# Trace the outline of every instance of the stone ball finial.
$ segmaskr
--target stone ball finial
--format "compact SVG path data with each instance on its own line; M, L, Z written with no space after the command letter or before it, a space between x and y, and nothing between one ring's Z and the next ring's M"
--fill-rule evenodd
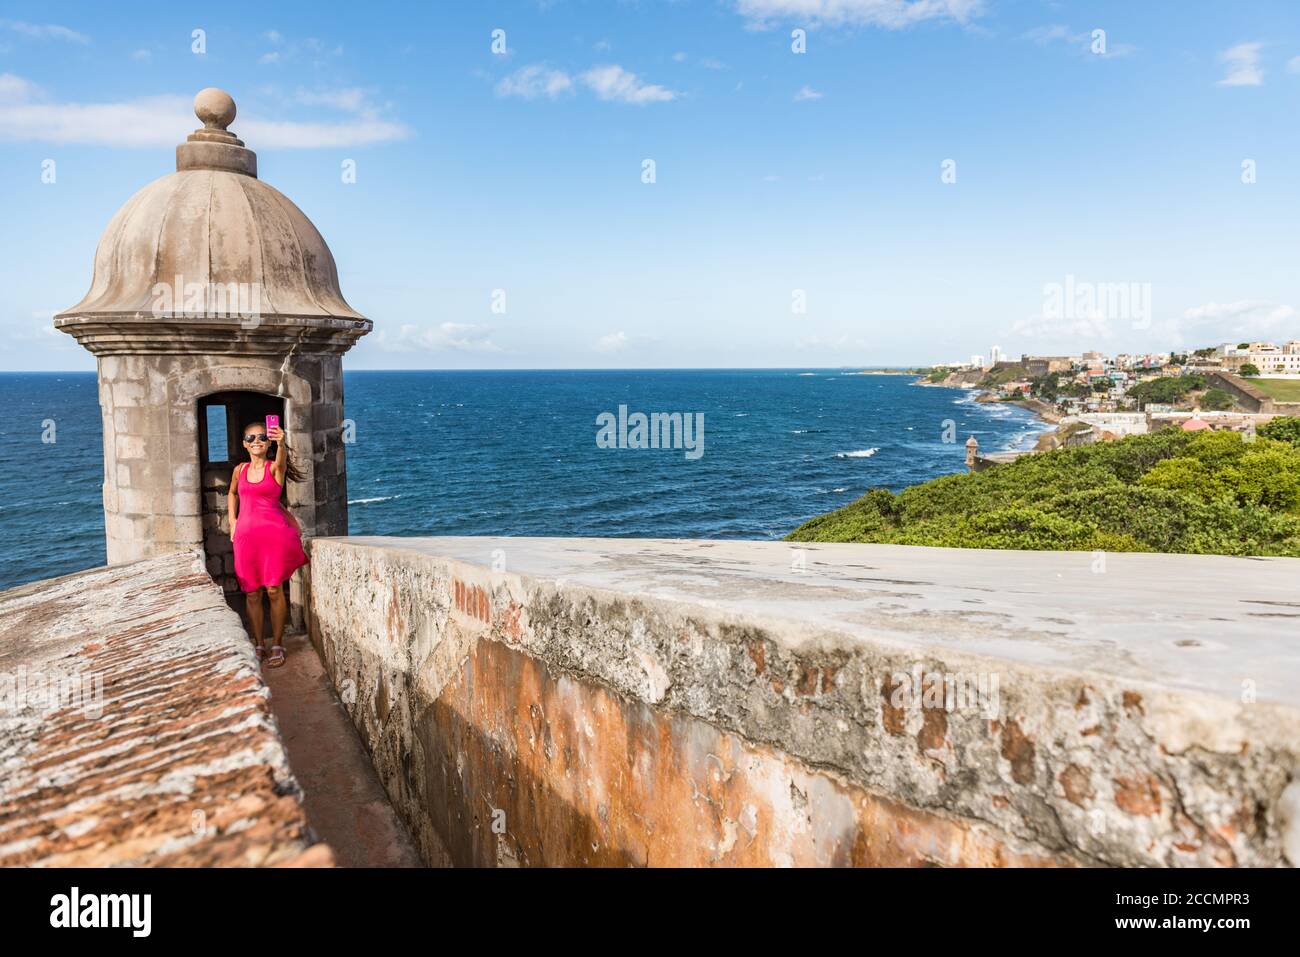
M194 111L199 120L203 122L204 128L226 130L234 120L236 115L236 105L230 94L218 88L210 87L199 91L194 100Z

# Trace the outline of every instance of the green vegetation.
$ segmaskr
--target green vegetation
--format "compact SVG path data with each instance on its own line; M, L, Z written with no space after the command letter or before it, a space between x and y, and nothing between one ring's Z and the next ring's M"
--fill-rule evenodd
M1189 392L1205 388L1205 378L1198 375L1184 375L1176 377L1165 377L1137 384L1128 390L1128 396L1136 400L1143 406L1147 403L1173 404L1184 398Z
M926 377L931 383L938 383L943 381L950 373L949 369L940 367L930 370Z
M1038 453L977 473L946 476L896 493L876 488L852 504L804 524L788 537L791 541L872 542L973 548L1134 551L1300 556L1300 418L1279 418L1260 429L1253 443L1232 432L1186 433L1176 428L1117 441Z
M1215 387L1209 389L1203 396L1200 403L1201 408L1208 411L1228 411L1234 407L1235 401L1232 395L1225 390Z
M999 362L997 366L988 372L979 382L980 387L986 389L994 389L1009 382L1023 380L1028 378L1028 370L1023 364L1016 362Z
M1261 374L1259 368L1252 363L1245 363L1239 368L1239 375L1248 377L1253 376L1258 376Z
M1300 402L1300 379L1278 379L1258 378L1251 383L1279 402Z
M1276 417L1265 425L1259 428L1257 434L1262 437L1290 444L1300 449L1300 417L1292 416Z
M1042 376L1038 376L1031 379L1031 394L1039 397L1048 402L1055 402L1061 393L1060 374L1053 372Z

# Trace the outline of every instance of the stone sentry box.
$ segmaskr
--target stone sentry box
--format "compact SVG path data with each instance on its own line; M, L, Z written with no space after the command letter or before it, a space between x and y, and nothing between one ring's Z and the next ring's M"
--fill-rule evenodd
M343 299L332 254L316 228L290 200L257 178L256 155L227 129L237 113L233 99L212 87L197 95L194 110L204 125L176 148L177 171L146 186L127 201L109 223L96 250L91 290L81 302L56 316L54 323L97 357L104 444L104 505L108 563L115 564L201 546L210 571L237 609L242 603L234 578L225 501L231 470L245 456L235 432L269 412L281 413L289 448L306 479L287 488L286 503L308 536L347 534L347 498L343 428L342 355L373 325ZM227 448L208 448L207 407L225 409ZM290 591L294 620L300 622L305 576L299 573Z

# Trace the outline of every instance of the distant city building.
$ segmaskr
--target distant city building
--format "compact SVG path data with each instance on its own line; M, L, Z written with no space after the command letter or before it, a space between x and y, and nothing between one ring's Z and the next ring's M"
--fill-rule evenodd
M984 368L983 356L975 354L971 356L971 361L970 363L972 368Z
M1247 363L1255 365L1263 375L1276 374L1300 374L1300 340L1292 340L1281 346L1268 342L1252 342L1246 350L1234 349L1231 362L1226 364L1239 368Z
M1069 372L1074 365L1074 361L1070 357L1058 356L1022 356L1022 362L1031 376L1043 376L1052 373L1060 373Z
M990 347L989 360L989 366L992 367L996 366L1004 358L1000 346L994 345Z

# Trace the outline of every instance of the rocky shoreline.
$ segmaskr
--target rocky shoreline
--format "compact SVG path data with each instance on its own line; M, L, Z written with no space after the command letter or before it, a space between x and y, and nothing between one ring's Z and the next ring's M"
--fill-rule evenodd
M1052 427L1040 433L1032 451L1043 451L1055 448L1060 445L1061 422L1064 416L1053 406L1036 398L1029 397L1020 399L1000 399L991 392L975 385L949 381L933 382L922 376L910 384L923 387L954 388L979 391L976 402L987 404L1002 403L1013 403L1034 413L1038 418Z

